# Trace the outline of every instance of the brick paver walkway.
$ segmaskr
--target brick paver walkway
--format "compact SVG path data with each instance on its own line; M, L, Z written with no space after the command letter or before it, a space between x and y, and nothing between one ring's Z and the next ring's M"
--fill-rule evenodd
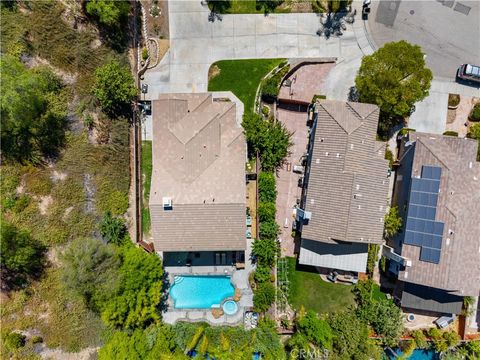
M334 63L324 63L320 64L310 64L302 66L290 76L284 84L288 83L289 79L292 85L288 86L282 86L280 90L279 99L294 100L310 103L312 99L313 95L325 95L323 86L327 75L329 72L335 65Z

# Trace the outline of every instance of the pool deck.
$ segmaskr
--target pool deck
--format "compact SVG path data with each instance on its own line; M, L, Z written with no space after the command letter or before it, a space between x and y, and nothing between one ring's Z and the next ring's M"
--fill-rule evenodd
M253 293L249 285L248 279L249 269L238 270L231 266L192 266L190 267L166 267L165 269L169 276L170 284L174 284L174 277L177 275L224 275L231 276L231 281L235 288L241 290L241 298L238 304L239 310L234 315L227 315L225 314L218 318L213 317L211 309L175 309L173 306L173 301L169 296L168 303L168 309L161 315L165 323L173 324L178 321L183 321L196 322L205 321L213 325L229 325L233 326L243 323L243 319L244 313L253 307Z

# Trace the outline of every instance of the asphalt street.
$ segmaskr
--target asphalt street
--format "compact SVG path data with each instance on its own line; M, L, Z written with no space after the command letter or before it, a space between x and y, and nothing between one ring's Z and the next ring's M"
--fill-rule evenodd
M456 71L459 65L466 63L480 64L480 1L474 1L462 0L458 1L450 0L409 1L403 0L383 0L372 2L372 8L368 23L370 34L377 46L381 46L387 42L396 41L403 39L409 42L420 45L427 56L426 61L434 76L451 80L455 79Z

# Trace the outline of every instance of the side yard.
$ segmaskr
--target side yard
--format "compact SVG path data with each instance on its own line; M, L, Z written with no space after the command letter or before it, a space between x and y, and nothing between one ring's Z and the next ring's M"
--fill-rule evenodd
M150 230L151 223L150 223L149 200L150 189L151 185L152 167L152 141L142 141L141 160L141 164L143 183L142 220L142 230L144 235L148 237Z

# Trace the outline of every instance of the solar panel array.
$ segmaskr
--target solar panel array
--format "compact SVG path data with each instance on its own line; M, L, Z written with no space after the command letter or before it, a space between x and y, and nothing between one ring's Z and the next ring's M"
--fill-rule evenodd
M421 177L412 179L406 225L404 243L421 247L420 260L438 264L440 260L444 222L435 221L440 184L441 172L441 167L426 166L422 166L422 170Z

